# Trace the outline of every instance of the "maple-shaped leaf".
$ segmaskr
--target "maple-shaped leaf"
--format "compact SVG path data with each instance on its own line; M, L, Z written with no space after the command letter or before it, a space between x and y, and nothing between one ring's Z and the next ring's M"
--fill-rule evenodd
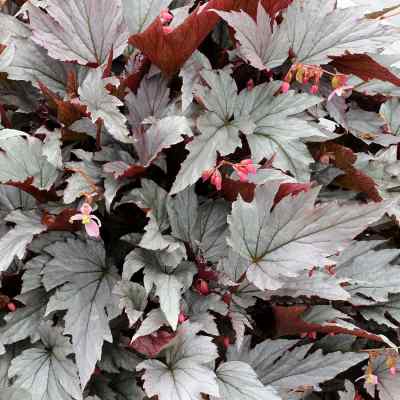
M321 350L317 350L314 354L306 355L312 346L312 344L296 348L292 351L287 353L272 366L267 370L257 371L263 384L269 384L278 389L293 389L305 385L309 385L318 388L318 384L330 379L363 361L369 356L361 353L345 353L337 352L324 355Z
M246 137L250 147L253 159L257 162L265 158L269 159L273 157L273 165L284 171L288 170L301 182L309 179L309 164L313 161L304 141L313 136L321 136L321 132L318 128L311 126L306 120L294 116L319 103L323 99L307 94L297 94L293 91L275 96L282 84L278 81L257 85L254 89L241 91L239 98L239 116L248 116L255 125L254 132Z
M15 257L21 260L24 258L27 246L31 243L35 235L37 235L43 232L48 228L42 224L40 215L33 211L28 211L14 210L3 219L7 222L15 223L15 227L10 230L0 238L0 251L2 252L3 256L0 261L0 271L5 271L13 261Z
M4 185L0 185L0 212L8 213L17 209L21 209L23 211L30 211L35 209L37 205L34 197L18 188L12 186Z
M64 203L68 204L73 202L75 199L80 197L84 193L91 193L93 189L93 183L98 183L102 178L102 172L100 167L94 162L92 154L78 151L75 154L77 158L82 159L82 161L73 161L65 163L65 168L69 171L73 172L66 180L67 186L64 190L63 195Z
M241 361L230 361L224 363L219 366L216 372L220 395L219 397L211 397L212 400L220 399L225 400L257 400L261 399L270 400L281 400L273 388L264 386L259 380L256 373L250 365Z
M16 18L10 15L4 13L0 13L0 72L3 72L11 63L14 57L16 49L15 48L15 44L13 41L14 38L26 38L30 36L30 31L29 27L24 24Z
M38 189L43 190L49 190L53 184L57 177L57 169L54 165L50 163L46 155L46 148L42 141L25 133L20 131L4 129L0 131L0 147L2 151L0 154L0 183L17 182L23 183L29 179L33 179L31 184Z
M372 366L372 374L376 376L378 380L377 386L365 380L364 387L371 396L375 396L376 388L378 392L380 400L394 400L399 395L400 391L400 381L397 375L393 376L390 372L390 368L387 364L387 356L383 354L371 360ZM395 367L398 371L400 368L400 361L397 360Z
M400 120L399 116L400 106L400 101L394 98L390 99L383 104L380 109L380 113L387 125L387 128L390 133L396 136L400 136Z
M0 34L0 71L4 71L7 66L10 65L13 59L15 52L15 48L13 44L12 44L9 36L3 39Z
M316 270L310 274L310 271L301 271L298 276L282 279L283 283L282 287L279 290L267 291L267 294L272 296L291 297L298 297L302 296L311 298L313 297L317 297L330 300L341 300L345 301L351 298L350 294L341 285L342 280L339 279L324 272Z
M112 343L105 342L103 346L103 352L101 361L98 363L98 367L103 371L116 374L120 372L121 369L128 371L135 371L138 364L141 360L137 355L128 348L117 343Z
M185 111L193 101L193 91L195 86L198 85L201 80L201 76L200 74L203 69L211 70L212 68L211 64L207 57L199 51L195 51L192 55L182 67L179 75L182 79L182 111Z
M352 320L350 316L330 306L322 305L315 305L317 306L312 306L305 310L301 317L302 320L309 324L314 324L324 326L331 326L348 327L351 329L355 328L355 325L351 322Z
M316 188L305 193L301 193L294 197L285 197L271 209L274 203L274 199L279 187L279 183L273 183L268 186L261 186L257 188L254 200L250 203L246 203L240 198L233 204L232 213L228 218L230 233L228 242L234 251L238 253L250 263L246 274L249 280L261 289L277 290L283 286L282 277L293 277L298 275L300 271L313 265L324 265L328 262L326 256L332 255L350 243L351 239L361 232L371 223L381 218L388 209L390 204L386 203L377 204L345 206L340 207L337 203L328 203L315 207L314 203L320 189Z
M399 249L378 249L378 246L382 246L385 242L372 240L373 241L355 241L338 256L331 258L335 265L335 275L339 280L347 281L347 285L343 288L353 296L350 301L354 304L368 304L372 301L365 298L373 299L376 301L387 301L389 293L396 293L400 292L399 268L395 262L400 254ZM368 265L365 264L365 258L368 258Z
M388 214L394 216L399 222L400 218L400 195L397 189L400 185L400 163L397 159L397 146L392 146L388 148L378 151L375 155L363 153L358 153L357 160L354 165L363 173L374 181L378 193L380 197L386 200L391 199L393 202Z
M141 316L147 304L147 294L144 288L140 285L134 282L124 281L120 281L115 287L113 291L114 294L119 297L120 300L119 305L120 309L125 310L127 316L129 320L130 326L134 325Z
M138 385L135 381L132 381L132 374L127 372L121 372L111 381L110 385L116 395L116 400L145 400L145 395L142 389Z
M8 79L19 81L24 81L31 82L35 87L39 87L39 82L44 83L46 87L56 93L64 94L67 88L68 76L70 72L75 72L79 83L82 82L87 73L87 69L81 66L63 63L53 59L48 56L47 51L38 46L32 41L24 37L12 37L12 43L15 47L15 54L10 64L4 70L8 75Z
M38 92L30 83L22 81L13 81L9 79L2 79L0 82L0 96L1 100L4 105L11 105L15 107L18 111L25 112L34 112L37 107L38 96Z
M3 32L14 37L29 37L31 33L29 26L20 21L16 16L10 15L4 12L0 12L0 33L3 34Z
M242 347L239 352L232 346L228 351L227 357L228 361L241 361L246 362L253 367L259 378L264 385L270 385L275 388L281 390L293 390L305 386L311 386L315 389L319 389L319 384L325 381L333 378L340 373L368 358L368 355L360 353L346 353L336 352L324 355L320 349L310 354L309 352L313 344L310 344L297 347L290 351L288 350L295 345L297 341L289 340L267 340L259 344L250 350L250 342L247 336Z
M354 386L350 381L346 380L345 383L345 391L341 391L339 392L340 398L340 400L354 400L356 395L356 392Z
M285 31L297 62L307 64L325 64L330 62L329 56L339 56L347 52L358 53L373 52L392 43L397 34L389 27L384 25L379 21L364 19L364 10L360 7L352 7L344 9L335 9L335 0L313 0L305 2L295 0L288 8L284 14L284 20L280 28Z
M185 116L168 116L156 121L146 130L136 130L133 135L134 142L134 146L139 158L140 164L146 167L150 165L156 158L162 150L169 148L173 145L183 141L184 136L191 137L193 134L190 126L190 122Z
M194 254L199 254L205 257L207 261L216 262L222 257L227 255L227 247L226 243L227 227L226 218L229 211L227 204L222 201L208 201L200 203L194 190L194 187L190 187L176 195L173 199L169 199L167 206L173 236L189 244Z
M387 326L393 329L397 329L400 321L400 295L398 294L388 295L388 300L384 302L378 302L371 304L372 302L370 300L369 305L363 306L358 307L360 313L364 319L368 320L372 320L381 325ZM368 303L367 300L363 302ZM393 321L397 322L396 325Z
M128 121L133 131L134 146L140 162L143 166L147 167L154 161L161 151L183 140L183 136L192 136L192 132L189 120L183 116L172 115L168 110L170 91L168 87L168 80L160 75L156 75L151 77L144 77L136 94L131 92L126 97L126 103L128 110Z
M31 394L26 391L27 390L12 388L6 388L1 390L0 396L0 400L30 400L32 399Z
M38 329L43 320L45 313L48 300L48 296L43 288L38 288L17 296L16 299L26 306L17 309L15 312L8 314L5 318L6 324L0 328L0 342L3 344L10 344L30 337L32 341L36 341L38 338Z
M219 18L212 10L231 10L235 3L235 0L210 0L205 5L197 7L182 23L171 32L166 32L160 18L158 18L143 32L139 34L133 35L129 38L129 42L134 46L138 48L149 57L152 62L168 75L175 73L186 62L207 36L218 22Z
M28 391L31 395L33 400L52 400L56 396L61 399L70 400L82 400L82 394L75 364L68 357L73 351L68 338L62 335L60 329L52 327L44 323L39 329L39 332L42 344L36 347L25 350L12 361L9 373L9 377L15 377L14 386Z
M237 87L235 82L231 76L226 72L222 70L217 72L213 71L205 70L200 74L209 87L198 85L195 89L195 93L205 106L207 110L197 121L197 127L200 131L201 135L194 138L194 140L185 147L190 152L182 165L170 193L175 194L181 191L198 180L204 171L215 166L218 151L222 156L234 152L236 148L241 146L241 141L239 137L239 132L248 133L253 132L254 124L249 120L248 115L241 114L240 118L236 117L239 112L238 104Z
M196 335L201 328L201 325L188 323L188 321L181 325L177 332L177 336L164 351L165 363L158 360L147 360L138 365L137 370L145 370L143 377L144 383L144 390L149 397L156 395L162 400L202 400L202 393L219 397L219 390L214 371L207 365L216 359L218 355L216 346L212 342L210 337Z
M145 232L139 244L140 247L150 250L163 250L172 244L170 238L165 237L163 234L169 227L169 223L167 211L167 197L168 193L162 188L154 182L143 178L141 182L142 186L140 189L134 189L122 198L118 205L129 203L133 203L143 210L147 211L146 215L149 219L149 221L145 228Z
M254 67L261 70L268 69L279 66L287 59L289 50L289 44L283 31L279 29L276 24L271 24L271 21L265 9L260 2L258 6L257 17L257 21L254 21L252 17L243 11L237 12L229 12L217 11L217 14L227 22L236 32L235 37L240 44L239 51L240 56L250 63Z
M160 328L164 326L168 326L168 322L165 317L161 309L157 308L150 311L142 322L139 328L135 333L132 339L131 343L135 342L135 340L143 336L148 336L156 332L156 331L161 332ZM157 339L158 335L153 335L154 338Z
M102 345L104 340L112 343L112 337L108 321L114 316L105 310L113 303L112 290L118 279L115 268L107 264L105 258L105 250L101 242L91 241L85 242L70 239L65 242L57 242L47 247L45 251L53 257L46 265L43 271L43 282L47 291L58 288L51 299L47 311L62 310L67 310L65 317L65 333L72 335L72 341L82 386L86 385L95 367L96 362L101 358Z
M167 10L172 0L122 0L123 7L125 19L127 23L129 30L129 34L136 34L140 33L146 29L161 13L162 11Z
M400 143L400 136L395 136L389 133L383 133L385 121L380 114L374 112L370 112L354 107L349 110L346 114L347 124L349 131L355 136L367 144L375 143L385 147L390 145ZM381 107L381 113L384 111Z
M120 2L103 0L67 0L61 1L49 0L46 9L46 13L35 7L31 7L29 13L31 26L33 30L32 40L46 49L51 57L62 61L75 62L85 65L101 65L106 62L111 50L115 59L121 54L127 45L128 33L122 17L122 8Z
M332 155L334 166L346 173L336 178L335 183L342 187L367 194L369 198L375 201L379 201L383 199L379 190L379 183L375 178L366 172L364 167L366 154L362 153L355 154L351 149L330 141L321 145L319 153L314 153L314 156L319 155L330 154Z
M216 324L214 315L209 312L210 310L222 315L226 315L228 312L228 306L222 301L218 295L214 294L210 294L206 296L203 296L193 291L188 291L185 295L185 301L182 308L185 314L190 321L196 323L201 324L202 328L201 330L211 335L219 336L219 331Z
M155 294L159 297L161 309L172 328L175 330L177 326L180 309L180 301L182 292L190 287L196 270L194 264L190 262L183 262L178 265L168 265L163 261L161 252L153 252L141 249L134 249L125 259L123 275L124 279L129 279L136 272L144 268L144 284L148 294L155 285Z
M159 120L166 116L166 110L170 102L170 90L168 86L168 80L160 74L153 76L149 76L147 75L141 80L140 85L136 93L130 92L128 94L125 98L125 102L128 110L128 120L130 125L134 131L143 129L144 120Z
M132 141L129 137L129 132L126 124L127 118L120 112L118 107L122 106L123 104L118 98L112 95L107 91L106 86L108 84L107 80L103 80L103 70L100 68L90 71L78 91L82 104L86 106L93 122L102 121L109 132L115 139L125 143L131 143Z

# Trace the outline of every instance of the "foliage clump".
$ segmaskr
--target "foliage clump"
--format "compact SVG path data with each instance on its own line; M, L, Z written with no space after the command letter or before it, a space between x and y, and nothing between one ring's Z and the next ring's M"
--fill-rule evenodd
M391 17L400 10L382 1L365 7L332 0L0 0L0 400L197 400L400 399L399 357L400 291L399 230L400 215L400 162L397 155L400 138L400 54L396 50L400 35Z

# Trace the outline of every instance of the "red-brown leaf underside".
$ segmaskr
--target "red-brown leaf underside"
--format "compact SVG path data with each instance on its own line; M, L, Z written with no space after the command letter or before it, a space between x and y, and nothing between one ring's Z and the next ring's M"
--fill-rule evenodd
M178 71L183 64L189 59L192 54L200 45L206 37L212 30L219 20L219 17L212 11L213 9L226 11L243 9L251 15L255 15L257 7L258 1L254 0L210 0L204 6L198 7L185 19L185 21L170 33L165 33L160 18L158 18L143 32L130 37L129 42L134 46L138 48L156 65L167 75L171 75ZM263 5L271 16L288 6L292 0L263 0Z
M387 68L378 63L366 54L347 54L339 57L330 57L334 60L331 63L338 71L344 74L352 74L357 76L365 81L368 81L372 79L376 79L389 82L397 86L400 86L400 79Z

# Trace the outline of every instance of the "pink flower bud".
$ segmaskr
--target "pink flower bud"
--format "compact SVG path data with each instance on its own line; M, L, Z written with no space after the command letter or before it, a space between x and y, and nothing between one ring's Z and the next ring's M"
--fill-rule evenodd
M290 83L288 82L283 82L281 86L281 89L282 93L287 93L289 91L290 87Z
M161 21L161 22L165 24L165 23L169 23L173 19L173 15L167 10L163 10L160 15Z
M202 178L203 182L206 182L213 174L215 170L216 169L212 168L207 170L202 173Z
M252 163L254 162L250 159L246 159L244 160L243 160L239 163L235 164L232 166L233 168L237 173L239 177L241 182L247 182L248 180L248 175L251 174L255 174L257 171L257 166Z
M218 171L220 170L215 170L215 171L211 177L211 185L212 183L219 192L222 188L222 177L220 172Z
M222 299L225 304L230 305L232 298L232 297L231 293L228 292L224 294Z
M225 336L223 338L223 344L226 349L230 346L230 341L229 337Z
M209 292L209 287L207 282L206 281L202 279L198 279L195 284L195 287L198 292L203 295L208 295L210 291Z
M310 93L314 95L318 93L319 89L320 88L316 85L312 85L310 89Z
M251 80L248 80L247 84L247 88L250 92L254 87L255 86L254 83L253 79L249 79Z
M182 310L179 314L178 319L178 323L180 324L186 321L187 318L184 312Z

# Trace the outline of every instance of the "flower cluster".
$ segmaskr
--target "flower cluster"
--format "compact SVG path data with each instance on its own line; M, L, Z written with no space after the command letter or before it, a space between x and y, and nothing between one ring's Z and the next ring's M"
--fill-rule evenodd
M281 92L286 93L290 88L290 84L293 80L301 84L313 83L310 87L309 92L314 95L318 93L320 81L324 74L332 76L331 83L333 90L328 97L328 102L335 96L346 96L354 87L348 84L348 75L337 73L336 74L326 71L319 66L315 65L309 65L298 63L292 65L288 72L284 77L284 81L281 86Z
M313 65L309 65L297 63L292 65L292 66L286 75L284 79L284 83L282 85L282 92L287 92L290 87L290 83L294 80L301 84L313 83L310 88L310 93L314 94L318 93L319 89L319 83L322 76L324 72L320 66Z
M237 163L232 163L228 161L224 160L215 167L207 170L203 172L202 177L203 182L210 180L211 183L219 192L222 188L222 177L221 173L219 169L224 165L230 165L237 174L241 182L247 182L250 174L256 174L258 168L251 159L245 159Z

